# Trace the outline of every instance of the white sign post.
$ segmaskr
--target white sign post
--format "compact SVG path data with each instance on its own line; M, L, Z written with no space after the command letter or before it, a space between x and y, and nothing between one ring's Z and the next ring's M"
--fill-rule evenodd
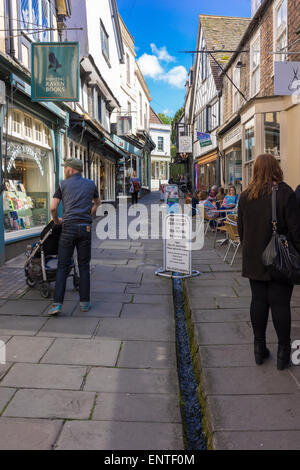
M165 216L163 229L164 247L164 267L159 269L156 273L157 275L174 278L186 278L200 275L200 271L192 271L192 219L188 215L171 213Z

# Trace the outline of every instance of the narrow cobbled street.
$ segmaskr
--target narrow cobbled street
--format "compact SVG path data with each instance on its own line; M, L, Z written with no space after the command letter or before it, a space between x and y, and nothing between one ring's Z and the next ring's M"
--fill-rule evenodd
M18 273L14 289L8 290L2 285L0 316L0 339L6 342L8 364L0 366L0 448L30 449L170 449L177 450L184 449L182 423L180 410L175 345L175 328L171 280L155 277L155 270L162 265L163 245L161 240L137 241L112 240L100 241L94 233L92 253L92 275L91 279L92 309L88 314L80 313L78 293L74 291L71 281L67 291L62 314L56 318L49 318L47 313L51 300L41 299L39 290L26 288L22 268L12 267L23 263L23 256L0 270L0 277L10 278L9 271L14 276ZM147 197L142 203L160 202L158 192Z

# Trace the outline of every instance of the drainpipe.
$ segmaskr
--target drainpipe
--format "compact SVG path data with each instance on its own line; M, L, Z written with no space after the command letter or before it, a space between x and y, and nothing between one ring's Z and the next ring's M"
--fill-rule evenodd
M13 6L12 1L14 0L8 0L8 7L9 25L9 29L10 41L9 40L10 47L10 54L12 58L15 58L15 54L16 52L14 46L13 27Z

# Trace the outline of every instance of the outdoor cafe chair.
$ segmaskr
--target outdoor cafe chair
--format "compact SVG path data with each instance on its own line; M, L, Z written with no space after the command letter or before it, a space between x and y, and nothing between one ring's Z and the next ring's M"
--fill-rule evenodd
M234 248L234 252L230 265L232 266L236 257L238 251L241 245L240 238L239 239L237 224L233 224L228 220L227 219L224 223L228 234L229 240L228 248L224 257L224 263L226 260L232 246Z

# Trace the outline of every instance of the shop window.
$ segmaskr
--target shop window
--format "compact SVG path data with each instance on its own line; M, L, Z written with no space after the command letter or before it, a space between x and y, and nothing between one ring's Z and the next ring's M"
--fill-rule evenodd
M264 125L265 147L265 152L272 154L277 157L281 156L280 155L280 114L281 113L277 112L272 113L264 113Z
M253 96L257 94L259 92L260 88L260 37L257 37L255 41L252 43L251 48L251 95Z
M42 143L42 125L40 123L36 122L35 123L35 141L38 143Z
M162 151L163 153L164 149L164 138L160 136L158 138L158 151Z
M21 124L22 126L21 119L21 113L17 111L14 111L12 115L12 133L16 135L21 135Z
M5 160L5 188L3 200L4 218L4 224L6 235L10 232L14 233L37 227L42 227L48 223L50 215L49 209L50 205L50 196L52 193L52 186L51 175L54 173L50 167L50 163L52 159L51 153L29 144L23 144L9 139L7 147L7 156Z
M248 161L252 161L254 158L255 135L254 132L254 121L252 121L246 125L245 132L245 160Z
M287 0L281 0L274 6L274 16L275 48L276 51L281 51L286 49L287 45ZM284 61L288 59L288 56L285 54L277 54L273 56L275 61Z
M33 136L32 134L33 132L33 123L31 118L25 115L24 116L24 136L29 139L31 140Z

